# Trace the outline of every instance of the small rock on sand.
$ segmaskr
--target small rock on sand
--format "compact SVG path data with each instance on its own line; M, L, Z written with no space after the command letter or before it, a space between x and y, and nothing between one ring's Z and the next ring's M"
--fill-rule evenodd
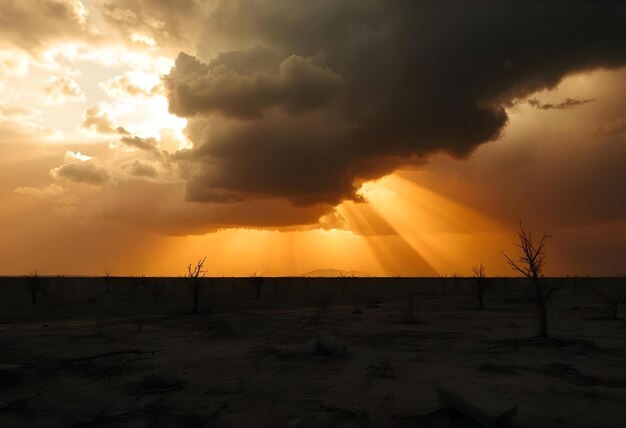
M347 353L347 345L340 339L326 332L321 332L317 334L312 346L311 354L320 355L330 355L336 357L345 357Z

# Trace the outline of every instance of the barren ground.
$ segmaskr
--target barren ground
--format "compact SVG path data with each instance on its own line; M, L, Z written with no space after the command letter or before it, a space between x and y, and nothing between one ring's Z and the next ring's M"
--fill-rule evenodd
M436 386L454 379L514 401L520 406L512 427L626 427L626 314L622 305L619 321L610 319L605 302L593 293L568 290L558 294L549 309L551 341L526 340L535 332L535 312L519 291L486 295L487 310L475 310L475 299L469 293L417 294L413 297L416 323L407 323L408 291L389 286L383 291L359 293L353 284L343 295L339 286L325 285L274 289L267 284L259 301L250 287L241 286L240 305L207 291L203 296L203 313L196 315L183 314L187 302L168 303L168 289L159 298L163 303L153 304L145 289L118 284L107 295L101 286L93 286L90 301L61 302L62 286L57 285L55 300L49 294L36 305L30 305L28 293L16 299L15 286L5 293L0 337L0 364L19 364L25 369L20 384L0 387L0 427L31 426L43 427L90 426L350 427L355 426L433 427L466 426L449 414L438 412ZM321 329L345 341L349 351L345 358L310 354L310 342ZM183 381L181 386L149 384L150 375L160 370ZM72 360L123 350L155 351L143 354L126 353L81 361ZM290 299L295 292L309 298Z

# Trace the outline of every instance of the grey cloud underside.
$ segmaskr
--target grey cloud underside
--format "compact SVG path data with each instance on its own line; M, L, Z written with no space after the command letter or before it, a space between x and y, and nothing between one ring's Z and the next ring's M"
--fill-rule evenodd
M135 148L143 151L152 153L158 156L160 154L158 149L156 140L153 138L142 138L134 136L124 136L119 140L124 144L129 147Z
M155 167L147 163L142 162L138 160L134 160L131 164L127 166L129 171L132 176L138 177L142 177L155 178L158 176L158 172Z
M98 186L108 182L110 178L106 169L96 164L92 161L82 162L78 161L67 163L55 169L51 170L51 175L55 178L63 179L79 183L83 183Z
M441 151L463 158L479 145L498 138L508 122L505 107L542 89L555 87L564 76L579 71L623 66L626 60L626 6L618 2L563 1L559 2L430 2L367 0L330 1L287 0L217 1L198 43L199 57L207 55L203 60L181 53L165 82L171 111L190 119L188 133L195 147L178 155L188 180L187 199L194 201L225 203L258 198L284 198L297 205L334 204L347 199L359 199L355 192L360 182L387 174L400 165ZM217 43L226 48L216 56L210 48Z
M559 110L565 110L579 107L592 102L596 100L592 99L578 99L568 98L558 103L543 103L535 98L532 98L527 101L530 105L538 109L545 110L550 110L554 109Z

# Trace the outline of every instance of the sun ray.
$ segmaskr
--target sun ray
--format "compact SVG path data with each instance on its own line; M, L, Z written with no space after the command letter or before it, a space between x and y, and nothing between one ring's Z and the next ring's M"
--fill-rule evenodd
M418 251L406 241L402 235L382 216L372 204L347 202L342 205L342 213L346 218L351 229L366 235L365 240L375 256L380 261L386 275L394 275L400 272L409 273L413 275L432 275L436 272L429 263L425 261Z
M366 183L361 189L370 206L370 214L375 213L424 259L436 271L442 274L466 270L467 255L464 251L469 247L477 234L500 233L506 229L495 220L455 201L449 199L406 178L399 174L392 174L378 181Z

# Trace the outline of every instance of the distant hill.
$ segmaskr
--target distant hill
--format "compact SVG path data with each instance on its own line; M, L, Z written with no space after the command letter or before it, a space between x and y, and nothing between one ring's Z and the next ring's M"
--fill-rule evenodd
M342 275L346 276L363 277L372 277L373 275L365 272L353 270L349 271L334 269L317 269L297 276L304 277L338 277Z

